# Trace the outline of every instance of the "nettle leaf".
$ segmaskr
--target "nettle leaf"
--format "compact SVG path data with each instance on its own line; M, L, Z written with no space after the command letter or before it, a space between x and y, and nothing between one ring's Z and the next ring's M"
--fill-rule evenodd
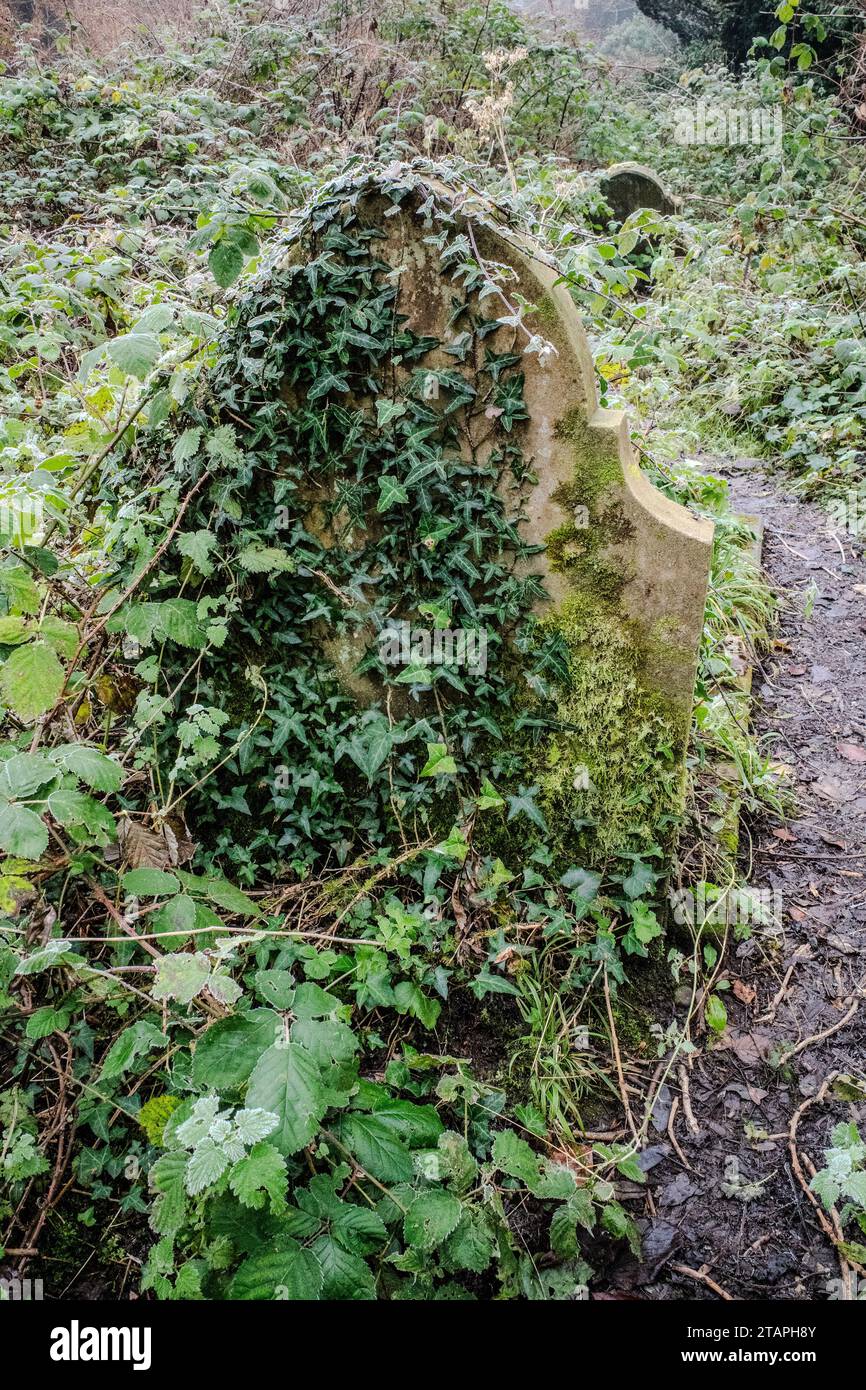
M173 999L181 1003L188 1003L206 986L210 973L210 962L205 954L198 952L191 954L183 953L167 954L158 961L156 979L151 991L154 999L167 1001Z
M294 992L295 983L293 975L287 970L275 969L259 970L254 977L254 984L257 992L266 1002L277 1009L286 1010L290 1008Z
M251 573L293 572L295 568L295 560L285 551L276 547L267 547L259 545L248 545L236 557L237 564L243 569Z
M0 795L11 798L30 798L40 789L58 778L58 770L43 753L21 753L12 756L0 765Z
M240 247L233 241L224 237L211 248L208 257L208 265L218 285L222 288L230 288L238 279L243 269L245 257Z
M78 629L73 624L54 615L48 614L41 621L39 627L39 633L60 656L70 659L74 656L78 647L79 639Z
M376 1298L375 1282L369 1266L357 1255L347 1250L332 1237L323 1235L313 1243L311 1250L319 1264L323 1275L322 1295L324 1299L338 1301L370 1301Z
M180 887L179 880L174 874L153 868L141 867L129 871L123 875L121 880L124 891L128 896L161 896L176 893Z
M200 880L193 880L194 886L189 885L188 880L185 880L191 891L202 891L208 899L232 914L247 916L261 916L261 909L243 892L227 880L218 878L209 878Z
M222 1147L209 1136L205 1136L197 1145L190 1156L185 1176L186 1191L191 1195L196 1195L214 1184L222 1176L229 1164L229 1160Z
M0 589L5 593L10 607L26 614L38 613L42 600L39 588L33 579L29 570L23 565L0 566Z
M73 774L92 790L103 792L116 792L121 786L124 776L123 768L116 760L96 749L83 744L65 744L53 749L50 756L63 769Z
M70 1010L51 1006L44 1006L35 1010L28 1018L25 1029L25 1035L29 1038L38 1039L48 1036L56 1030L65 1031L72 1015Z
M176 439L172 452L172 457L176 463L182 463L195 456L198 452L202 434L201 428L196 427L185 429Z
M408 1210L403 1221L403 1232L407 1245L426 1251L434 1250L455 1230L463 1210L460 1200L453 1194L443 1189L433 1189L419 1194Z
M152 1210L150 1224L157 1233L163 1235L170 1234L180 1229L184 1221L187 1207L185 1177L189 1159L187 1153L180 1151L172 1151L159 1158L150 1170L150 1185L159 1194Z
M232 1300L267 1300L314 1301L320 1299L324 1284L324 1273L315 1249L305 1249L289 1236L281 1235L270 1244L255 1252L244 1261L235 1275L230 1286L229 1295ZM369 1278L367 1267L363 1265L364 1270ZM340 1295L327 1294L331 1298Z
M340 1007L340 1000L323 989L317 984L305 981L296 988L291 1010L298 1019L322 1018L326 1017Z
M522 1184L532 1190L540 1180L538 1155L534 1152L526 1141L510 1130L503 1130L495 1135L492 1155L494 1164L504 1173L519 1180Z
M65 678L64 671L53 649L45 641L37 640L17 648L6 661L0 671L0 695L13 712L25 721L31 721L53 707L61 693Z
M32 634L32 626L28 624L27 617L20 615L0 617L0 645L14 645L29 638Z
M65 788L61 788L50 793L47 802L47 808L56 821L65 827L82 827L89 837L94 837L101 843L107 843L116 837L116 826L114 818L100 802L85 793Z
M48 830L38 815L27 807L16 805L8 805L0 808L0 848L8 853L27 860L38 860L45 851L48 844Z
M207 644L206 630L197 617L197 604L191 600L174 598L158 604L158 627L166 637L182 646L195 650L203 650Z
M446 1268L450 1270L461 1270L480 1273L488 1268L496 1251L496 1241L487 1215L484 1210L463 1209L459 1222L444 1243L441 1257Z
M196 1044L193 1056L193 1080L197 1086L228 1088L239 1087L247 1081L260 1058L282 1033L282 1023L278 1015L264 1010L257 1010L247 1018L235 1017L222 1020L212 1024Z
M109 357L121 370L142 380L147 376L161 355L162 348L158 338L154 333L144 332L132 332L109 340L107 347Z
M285 1204L285 1196L288 1178L285 1158L271 1143L260 1142L243 1158L234 1164L229 1175L229 1187L242 1204L253 1209L261 1209L269 1198L272 1211L280 1210Z
M277 1115L279 1124L271 1139L282 1154L291 1155L301 1149L313 1138L327 1109L327 1097L319 1067L313 1058L298 1043L273 1044L259 1059L251 1075L247 1097L248 1106L261 1108Z
M214 566L209 557L211 551L216 544L216 536L208 530L198 530L194 532L183 532L177 539L177 546L180 553L192 561L195 567L203 577L209 577L213 572Z
M414 1172L412 1155L387 1122L374 1115L353 1113L343 1117L339 1124L339 1138L366 1171L383 1183L409 1182Z

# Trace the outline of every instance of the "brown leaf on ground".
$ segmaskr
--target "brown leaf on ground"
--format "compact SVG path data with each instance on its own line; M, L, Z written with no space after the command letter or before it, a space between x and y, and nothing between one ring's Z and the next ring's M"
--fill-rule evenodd
M866 746L850 743L841 743L837 745L837 750L840 755L849 762L860 763L866 763Z
M742 980L736 979L733 983L733 992L740 1001L748 1006L752 1005L756 997L756 991Z

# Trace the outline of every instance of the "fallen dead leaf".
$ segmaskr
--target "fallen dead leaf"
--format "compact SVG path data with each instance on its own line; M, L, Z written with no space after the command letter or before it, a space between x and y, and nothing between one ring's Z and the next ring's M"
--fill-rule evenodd
M749 1006L752 1005L756 997L756 993L754 989L741 980L738 979L733 981L733 992L740 1001Z
M850 743L842 743L837 745L837 751L843 758L850 762L857 763L866 763L866 746Z
M771 833L778 840L789 842L794 842L797 838L791 831L784 827L773 829Z

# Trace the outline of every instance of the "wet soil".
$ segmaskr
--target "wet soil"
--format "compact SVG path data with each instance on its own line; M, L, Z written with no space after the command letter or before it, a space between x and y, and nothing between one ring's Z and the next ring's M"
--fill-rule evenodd
M815 1101L831 1074L866 1079L866 570L861 543L820 509L789 496L784 481L766 474L757 462L746 460L711 467L728 478L734 507L764 521L763 565L783 604L775 644L755 670L753 725L793 791L796 806L786 823L770 819L742 829L742 874L755 887L775 892L780 924L754 927L750 939L730 945L726 965L729 1026L718 1045L701 1045L689 1062L688 1088L694 1131L675 1075L660 1095L644 1161L653 1212L646 1222L642 1263L626 1259L612 1276L612 1285L644 1299L719 1299L708 1280L737 1300L824 1300L858 1293L856 1282L842 1290L838 1257L796 1172L789 1131L800 1107L812 1100L796 1123L796 1159L808 1184L811 1164L820 1167L832 1127L843 1119L866 1123L866 1103L841 1099L835 1082ZM671 1104L679 1098L673 1129L680 1156L667 1133Z

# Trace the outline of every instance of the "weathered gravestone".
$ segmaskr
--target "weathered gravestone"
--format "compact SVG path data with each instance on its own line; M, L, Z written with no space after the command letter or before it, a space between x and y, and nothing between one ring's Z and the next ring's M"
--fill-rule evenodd
M251 653L263 664L271 695L270 721L281 733L260 764L291 763L286 780L258 810L281 818L287 853L322 833L332 843L375 842L378 827L390 825L404 839L446 836L487 781L485 811L474 824L475 841L515 869L540 840L551 846L558 863L589 864L671 843L682 804L685 760L713 529L652 488L634 459L624 414L597 407L593 366L577 309L552 272L481 203L398 167L326 189L240 303L214 379L215 398L245 425L247 499L235 512L242 563L253 572L240 626L214 660L214 699ZM274 529L287 560L273 560L273 534Z
M598 175L598 187L610 208L616 221L623 224L630 215L642 209L649 209L669 216L678 210L681 201L670 194L656 174L645 166L631 162L624 162L612 166Z

